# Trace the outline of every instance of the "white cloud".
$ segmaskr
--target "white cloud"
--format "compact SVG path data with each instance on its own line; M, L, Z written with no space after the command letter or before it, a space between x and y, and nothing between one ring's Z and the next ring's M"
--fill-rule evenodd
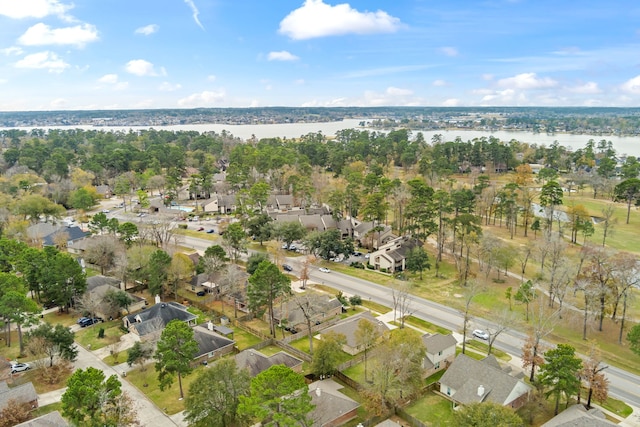
M633 94L640 94L640 75L639 75L627 81L621 85L621 87L622 91Z
M207 75L207 80L211 82L215 81L217 78L217 76L213 75L209 75L208 77Z
M441 53L447 56L452 57L458 56L459 53L457 49L453 47L442 47L438 49L440 53Z
M268 53L268 60L271 61L295 61L299 59L299 57L290 53L291 52L285 51L273 51Z
M59 58L55 53L47 51L31 54L26 56L15 64L16 68L39 69L48 69L49 72L60 73L70 66Z
M386 90L386 94L393 96L403 96L412 95L413 91L407 89L403 89L395 87L388 87Z
M303 85L305 84L305 80L303 79L298 79L294 81L294 84L297 85Z
M185 98L180 99L177 103L179 107L205 107L215 105L219 102L224 100L225 94L224 89L219 91L204 91L200 93L196 93L189 96Z
M178 90L182 88L181 84L172 84L168 82L164 81L166 82L162 82L158 89L161 91L165 91L169 92Z
M353 71L349 72L342 76L344 78L361 78L366 77L387 75L408 72L423 70L432 67L428 65L409 65L407 66L397 66L377 68Z
M483 80L489 81L493 80L495 76L494 75L489 73L486 73L481 76Z
M448 84L445 80L439 79L432 81L432 85L436 87L443 87L448 85Z
M598 86L597 82L587 82L585 84L573 87L565 88L570 92L580 94L597 94L602 92Z
M503 88L522 89L540 89L553 87L557 85L556 81L550 78L538 78L536 73L523 73L515 76L499 80L497 83L498 86Z
M154 69L154 65L150 62L140 59L132 60L127 63L125 67L126 71L132 74L139 76L157 76L158 74Z
M189 6L192 11L192 15L194 20L199 27L204 30L204 28L199 19L199 11L193 0L184 0L187 5Z
M2 0L0 3L0 15L6 16L13 19L34 18L43 18L49 15L56 15L64 17L66 11L74 7L72 4L63 4L57 0Z
M20 55L24 52L23 51L21 48L17 47L10 47L8 48L0 49L0 53L8 56L15 55Z
M150 35L157 32L159 30L159 26L155 24L151 24L143 27L137 28L134 32L135 34Z
M59 109L67 105L68 104L68 100L63 98L58 98L53 100L52 100L50 104L54 109Z
M374 12L361 12L353 8L347 3L339 4L334 6L326 4L321 0L305 0L304 5L288 14L280 23L279 32L293 39L299 40L330 36L350 34L362 34L389 33L397 31L401 26L400 20L381 10Z
M118 81L118 75L116 74L107 74L98 79L98 82L108 84L116 84Z
M455 107L460 105L460 100L455 98L445 100L442 104L442 106L447 107Z
M82 48L88 43L98 40L98 35L97 30L93 25L85 24L62 28L54 29L43 23L38 23L27 30L18 40L20 44L29 46L46 45L73 45Z

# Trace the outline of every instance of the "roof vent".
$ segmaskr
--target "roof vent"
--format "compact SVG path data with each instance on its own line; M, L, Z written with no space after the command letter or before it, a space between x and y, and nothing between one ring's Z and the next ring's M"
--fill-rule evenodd
M485 392L484 386L483 385L479 385L477 392L479 398L480 397L484 396Z

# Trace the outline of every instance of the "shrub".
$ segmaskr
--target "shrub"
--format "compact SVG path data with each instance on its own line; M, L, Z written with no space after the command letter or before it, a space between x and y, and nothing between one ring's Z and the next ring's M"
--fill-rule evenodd
M344 296L342 291L340 291L336 294L336 298L344 305L348 304L348 301L346 297Z
M355 262L351 262L350 267L356 268L359 269L364 269L365 267L362 263L353 261Z
M388 271L387 268L380 268L380 272L385 273L389 272Z
M361 305L362 305L362 300L361 296L357 295L355 295L349 298L349 302L352 306Z
M187 229L188 227L188 225L186 224L179 224L178 227L180 229Z
M376 267L370 264L366 264L366 268L372 270L376 269L374 268Z
M99 330L98 334L98 338L102 339L102 337L103 339L105 335L105 331L104 328L101 327Z

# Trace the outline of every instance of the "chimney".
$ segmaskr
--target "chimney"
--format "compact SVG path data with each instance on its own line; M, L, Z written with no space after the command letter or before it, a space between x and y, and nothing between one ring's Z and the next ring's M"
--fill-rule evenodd
M211 331L215 330L214 329L214 326L212 321L210 319L207 323L207 329Z
M485 390L482 384L478 388L477 393L478 397L483 397L485 393Z
M155 303L157 304L161 302L161 298L160 295L156 295L155 298Z
M321 388L319 387L318 386L315 390L315 392L316 396L320 397L321 395Z

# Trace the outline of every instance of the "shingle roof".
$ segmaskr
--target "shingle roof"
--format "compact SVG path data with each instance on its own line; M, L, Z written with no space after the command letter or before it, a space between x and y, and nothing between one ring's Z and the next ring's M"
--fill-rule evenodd
M17 425L14 427L68 427L69 425L64 419L58 411L54 411L49 413L25 422Z
M491 401L506 406L533 388L520 380L511 376L495 366L495 358L486 358L480 361L460 353L456 358L440 380L441 384L451 388L453 393L450 398L463 404L486 401Z
M239 368L248 369L252 377L255 376L274 365L282 364L288 367L292 368L296 366L301 365L303 361L295 357L283 352L279 352L273 355L268 357L257 350L249 349L241 352L235 356L236 363Z
M617 424L608 421L599 409L593 408L587 411L585 407L579 403L566 409L540 427L605 427L614 426Z
M338 391L335 386L331 386L325 387L328 381L334 382L332 380L316 381L309 385L309 394L312 399L312 404L316 406L309 415L313 422L313 427L321 427L327 425L334 425L330 423L347 413L359 407L359 403ZM340 420L343 422L349 421L347 420Z
M138 313L125 316L129 323L134 324L139 336L143 336L163 329L171 321L176 319L186 322L193 321L198 317L187 311L187 308L181 304L174 302L163 303L154 304L149 308Z
M274 307L274 316L277 321L283 318L282 313L285 314L288 324L294 326L307 321L302 310L295 301L287 301L283 307ZM309 297L312 299L309 301L311 306L308 311L311 315L310 316L313 320L317 317L321 317L321 314L328 312L342 305L342 303L336 298L332 298L325 295L317 295Z
M199 350L196 357L198 357L221 349L235 344L235 341L220 335L214 332L209 330L206 325L199 325L193 328L194 334L194 338L198 343Z
M325 333L333 331L339 334L343 334L346 338L347 345L352 348L357 348L358 346L356 336L356 331L358 328L358 323L363 319L370 322L375 326L379 336L390 330L385 323L377 320L370 312L364 312L358 315L353 316L323 331Z
M30 403L28 402L36 401L38 396L32 383L30 382L23 384L19 385L12 388L4 387L3 385L0 395L0 410L5 409L10 401L14 400L19 403ZM3 383L6 385L6 382Z
M444 335L437 333L432 335L426 334L422 336L422 340L426 348L428 354L435 354L446 349L457 345L457 340L450 334Z
M87 291L90 291L97 287L106 285L111 286L117 289L120 289L119 286L121 282L119 279L100 275L92 276L86 279L87 287Z
M68 227L61 227L57 230L43 237L43 246L51 246L55 244L54 239L57 233L66 233L68 237L67 241L72 241L79 240L89 235L76 226L72 226Z

